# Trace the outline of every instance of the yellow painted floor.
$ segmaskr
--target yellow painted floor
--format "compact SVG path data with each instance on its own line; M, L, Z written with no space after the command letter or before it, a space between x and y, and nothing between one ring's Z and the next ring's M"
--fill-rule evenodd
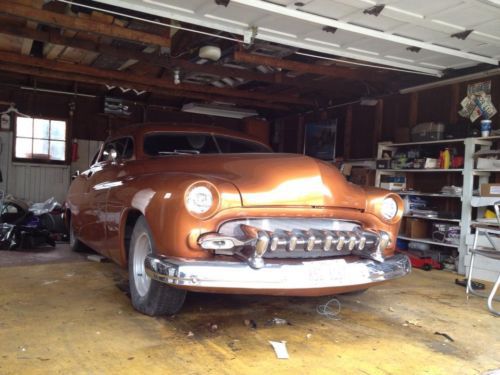
M370 290L363 295L339 297L342 307L339 321L317 314L316 307L330 298L287 298L190 294L182 312L175 317L151 318L135 312L130 305L123 272L111 263L74 261L65 263L2 267L0 273L0 374L248 374L477 374L500 367L500 319L488 314L484 300L477 298L466 299L463 287L454 285L455 275L438 271L414 271L411 276ZM268 340L286 341L290 357L287 361L277 359ZM265 325L274 317L286 319L291 325ZM255 320L256 329L244 324L245 320ZM434 332L447 333L453 341Z

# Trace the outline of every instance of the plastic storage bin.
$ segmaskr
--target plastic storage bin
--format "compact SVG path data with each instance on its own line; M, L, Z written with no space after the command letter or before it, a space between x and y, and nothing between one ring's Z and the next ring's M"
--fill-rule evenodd
M411 129L411 140L414 142L432 141L436 140L440 140L444 138L445 128L445 124L441 123L431 122L422 123L417 125Z

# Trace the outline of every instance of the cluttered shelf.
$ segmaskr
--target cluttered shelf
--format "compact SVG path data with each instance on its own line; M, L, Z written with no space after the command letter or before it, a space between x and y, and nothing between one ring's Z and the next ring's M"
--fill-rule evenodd
M461 168L409 168L401 168L399 169L380 169L381 172L412 172L410 173L417 172L425 172L429 173L434 172L461 172L464 170Z
M451 222L460 223L460 219L454 218L449 218L434 216L415 215L413 214L406 214L402 216L408 218L413 218L427 220L438 221Z
M386 142L382 142L378 144L382 147L401 147L419 145L432 145L445 144L458 143L462 143L468 138L455 138L453 139L448 139L432 140L426 141L406 142L398 143ZM500 135L494 135L487 137L469 137L475 140L482 140L491 141L500 140Z
M432 245L448 247L454 248L458 248L459 244L446 243L442 242L435 241L429 238L416 238L399 235L398 239L415 242L424 243Z
M398 194L402 196L406 196L408 195L415 196L434 197L449 198L461 198L463 197L459 194L455 194L435 193L430 193L414 191L397 191L397 195Z

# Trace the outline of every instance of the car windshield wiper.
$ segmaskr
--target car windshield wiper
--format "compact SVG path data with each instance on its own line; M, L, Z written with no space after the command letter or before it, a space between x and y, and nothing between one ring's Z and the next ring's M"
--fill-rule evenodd
M178 149L171 151L158 151L158 154L161 155L195 155L200 154L200 151L196 150L176 150Z

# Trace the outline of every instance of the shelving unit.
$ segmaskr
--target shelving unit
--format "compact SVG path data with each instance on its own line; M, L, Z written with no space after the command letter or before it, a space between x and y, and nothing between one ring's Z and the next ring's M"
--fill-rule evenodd
M375 187L380 185L382 175L411 174L418 174L420 180L423 174L447 173L451 175L461 174L460 182L462 186L462 195L456 195L442 194L438 192L442 186L435 186L435 191L427 192L415 192L407 191L398 193L403 197L407 195L435 198L449 199L450 203L445 204L458 204L453 202L459 202L460 219L450 219L439 217L432 217L416 215L404 215L405 218L417 218L430 221L455 223L460 226L460 241L458 245L438 242L428 238L413 238L402 235L398 236L399 239L429 244L437 247L458 249L459 255L458 273L464 274L468 263L468 247L471 242L471 224L484 214L484 209L478 209L474 211L471 205L474 189L483 183L487 183L495 173L500 173L500 168L480 169L475 168L474 155L478 150L490 150L495 141L500 141L500 136L480 138L469 138L423 142L390 143L384 142L378 145L377 159L381 159L384 152L389 151L394 155L399 148L409 148L414 146L419 148L432 147L458 147L463 149L464 161L464 168L448 169L376 169Z
M460 246L457 244L451 244L434 241L435 240L424 238L415 238L403 236L399 235L398 238L410 241L424 243L441 246L446 247L458 248Z

